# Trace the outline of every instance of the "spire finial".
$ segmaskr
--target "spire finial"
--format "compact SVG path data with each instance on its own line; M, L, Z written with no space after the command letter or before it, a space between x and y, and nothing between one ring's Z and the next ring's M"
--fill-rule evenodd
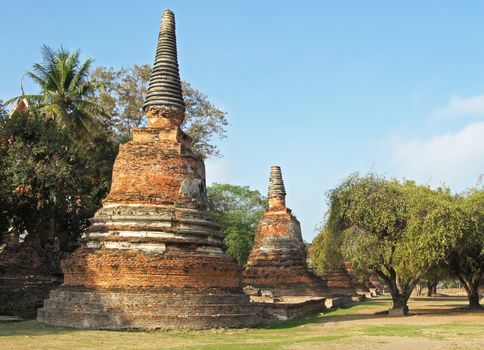
M285 207L285 199L286 193L283 180L280 166L272 166L269 181L269 188L268 193L269 203L269 207L281 207L279 206Z
M160 119L165 118L173 119L178 126L184 119L185 106L182 93L177 56L177 52L175 27L175 18L172 11L165 9L162 16L154 65L150 78L149 88L143 105L143 109L147 114L149 127L167 125L166 121L160 123Z

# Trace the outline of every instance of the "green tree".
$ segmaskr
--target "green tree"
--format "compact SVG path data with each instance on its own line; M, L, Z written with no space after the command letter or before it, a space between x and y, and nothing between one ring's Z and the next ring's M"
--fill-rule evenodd
M2 120L2 121L6 119L8 115L7 111L2 100L0 100L0 120Z
M44 242L52 239L57 236L70 237L67 241L73 241L77 239L100 204L101 199L105 196L109 188L112 166L116 152L116 146L105 137L93 140L93 144L88 152L80 152L77 144L72 141L67 129L61 128L55 120L26 112L19 112L14 114L2 123L0 133L0 201L3 229L7 227L19 233L27 233L26 239Z
M267 205L267 200L256 190L252 190L246 186L239 186L227 184L219 184L215 183L207 188L210 210L214 213L224 235L224 240L227 247L227 253L231 256L243 267L246 263L252 247L257 223Z
M105 87L105 90L98 90L95 97L98 104L102 106L112 117L112 126L122 141L129 139L131 129L142 125L144 114L142 106L148 88L151 71L151 67L145 64L116 70L112 68L98 67L91 73L91 78ZM226 134L226 128L228 124L225 112L221 110L208 100L207 96L191 86L189 83L182 81L182 90L186 106L186 118L182 126L183 130L193 139L193 147L194 151L206 158L220 156L220 151L213 143L214 137L224 138Z
M437 288L440 282L454 277L450 271L448 265L446 261L443 261L437 265L433 267L423 275L419 282L420 287L424 285L427 289L427 296L430 297L433 295L437 294ZM421 292L422 288L420 288Z
M463 232L457 244L452 247L451 253L448 261L450 269L459 279L465 288L468 298L469 304L469 308L481 308L479 301L479 288L484 272L484 186L476 186L463 195L458 196L456 200L465 214Z
M428 271L446 258L451 246L456 244L462 233L462 214L453 201L450 193L446 190L432 190L409 181L402 183L373 175L363 177L352 175L336 188L329 192L329 209L325 223L311 250L313 264L319 271L326 266L339 266L344 261L350 261L355 272L376 273L387 285L391 294L394 308L403 308L406 313L408 298L421 277Z
M5 149L2 147L0 147L0 243L2 243L2 234L8 230L8 220L6 215L8 206L8 196L6 192L3 187L2 169L5 169ZM3 130L4 126L7 121L8 114L6 110L2 100L0 100L0 130Z
M21 99L26 98L30 105L31 110L47 118L52 118L61 127L68 130L70 136L75 140L81 138L84 142L92 140L100 129L105 115L103 108L97 103L92 100L92 96L102 89L102 85L89 79L89 72L93 59L88 59L84 62L80 62L80 51L70 52L62 47L57 51L45 45L41 47L42 62L34 64L32 71L27 72L27 76L31 78L40 88L40 93L28 95L23 94L7 101L7 104L18 103Z

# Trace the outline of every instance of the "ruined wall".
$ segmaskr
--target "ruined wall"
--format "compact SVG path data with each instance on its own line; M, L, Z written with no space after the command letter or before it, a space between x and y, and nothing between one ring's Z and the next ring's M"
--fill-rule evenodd
M62 253L51 249L43 248L37 245L25 244L10 244L0 246L0 314L9 315L19 315L25 317L31 317L35 316L37 309L42 306L44 301L48 296L50 291L58 287L62 282L62 272L60 268L60 264Z

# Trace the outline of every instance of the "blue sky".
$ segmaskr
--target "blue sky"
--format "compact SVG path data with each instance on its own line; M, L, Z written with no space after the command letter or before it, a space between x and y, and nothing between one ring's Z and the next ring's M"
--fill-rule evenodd
M160 18L163 8L171 8L176 14L179 57L182 78L208 95L211 101L228 112L230 124L227 139L218 142L225 157L207 161L207 182L226 182L249 186L266 193L270 165L281 164L288 194L287 203L301 221L304 238L309 241L315 236L314 228L323 218L326 207L325 193L350 173L374 171L389 176L410 178L434 186L445 183L457 192L475 184L484 168L484 1L472 1L174 1L25 1L17 0L0 2L0 99L6 99L18 94L21 77L40 57L39 48L44 43L55 48L81 49L84 58L93 57L96 64L115 67L153 62Z

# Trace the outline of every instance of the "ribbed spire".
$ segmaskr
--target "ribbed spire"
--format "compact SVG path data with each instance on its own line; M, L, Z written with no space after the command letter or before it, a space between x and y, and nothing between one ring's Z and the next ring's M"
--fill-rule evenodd
M269 181L269 191L268 189L269 206L272 207L277 203L277 205L285 205L285 199L286 193L282 176L281 168L278 166L272 166ZM271 199L277 199L277 201L271 201Z
M175 26L175 18L172 11L167 9L163 12L156 54L148 90L143 107L145 112L149 109L166 109L175 110L182 114L185 112L185 105L183 99L177 59L177 52Z

